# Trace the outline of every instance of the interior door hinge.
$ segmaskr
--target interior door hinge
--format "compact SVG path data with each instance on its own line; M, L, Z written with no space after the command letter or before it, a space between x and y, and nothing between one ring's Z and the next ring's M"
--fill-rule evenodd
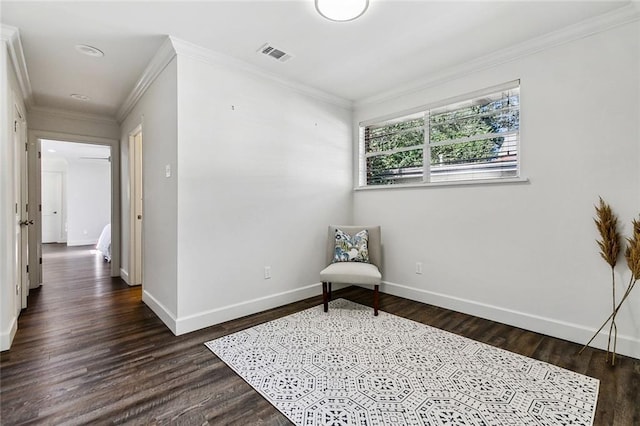
M29 265L26 265L26 273L29 273Z
M29 203L25 204L25 209L28 213L28 204Z
M28 143L25 142L25 151L28 151Z
M42 264L42 257L40 257L39 260L39 264Z
M17 120L14 120L14 132L17 132L17 124L18 124Z
M39 210L37 211L41 212L42 211L42 207L40 203L38 208Z
M38 159L41 159L41 152L38 152Z

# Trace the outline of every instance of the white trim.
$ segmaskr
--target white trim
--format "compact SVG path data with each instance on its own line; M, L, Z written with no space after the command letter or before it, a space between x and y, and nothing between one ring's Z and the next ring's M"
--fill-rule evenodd
M421 90L436 86L455 79L509 62L555 47L624 25L640 19L640 6L632 2L624 6L609 12L529 40L511 47L494 52L443 70L419 81L400 86L395 89L353 102L354 108L360 108L365 106L383 103L412 93Z
M145 69L134 87L118 110L116 116L117 122L122 123L146 91L160 74L176 55L176 52L173 46L171 37L167 37L153 57Z
M464 313L532 331L582 344L586 343L594 333L596 329L582 325L505 308L444 294L384 281L380 290L386 293ZM626 335L618 335L617 346L617 353L640 359L640 339ZM602 330L591 346L603 349L607 348L607 337L606 330Z
M120 268L120 276L123 281L127 284L131 286L128 272L122 268Z
M1 24L0 25L1 39L7 42L7 46L9 53L17 78L20 87L23 100L28 107L31 107L33 103L33 92L28 73L26 62L18 28Z
M178 318L176 326L177 331L176 335L180 335L204 328L227 321L260 312L280 306L299 301L311 297L320 295L320 282L287 291L253 299L190 315L184 317Z
M7 332L0 333L0 351L4 351L9 350L14 339L15 335L17 331L17 318L13 316L11 324Z
M515 184L530 183L529 179L525 177L515 177L511 178L497 178L487 179L465 180L437 181L439 182L427 182L408 184L378 185L372 185L352 188L355 191L383 190L396 189L404 189L427 188L438 187L461 186L484 185L509 184Z
M260 77L265 78L295 91L296 92L339 107L350 110L353 108L353 102L344 98L333 95L328 93L275 75L262 70L258 67L243 61L231 57L170 36L170 38L177 54L214 65L221 65L238 70L244 71Z
M118 122L114 118L107 116L95 114L83 113L55 108L36 106L32 106L30 109L30 114L33 115L35 114L58 119L67 119L71 120L113 125L118 126Z
M177 335L176 330L176 318L174 314L153 296L145 290L143 290L142 295L142 300L160 319L172 332L175 335Z

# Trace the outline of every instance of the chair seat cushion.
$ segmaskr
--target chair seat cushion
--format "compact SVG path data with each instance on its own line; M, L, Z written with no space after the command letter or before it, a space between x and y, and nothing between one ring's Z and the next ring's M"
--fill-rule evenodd
M320 272L321 281L324 282L341 283L358 284L367 284L376 285L381 283L381 274L376 266L368 263L352 262L340 262L338 263L333 263Z

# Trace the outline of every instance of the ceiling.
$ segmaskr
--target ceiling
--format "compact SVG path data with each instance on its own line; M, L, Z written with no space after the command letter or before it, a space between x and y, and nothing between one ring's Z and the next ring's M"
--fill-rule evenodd
M60 2L0 1L1 24L18 27L33 93L32 105L115 118L119 108L132 91L147 65L168 35L184 40L245 62L269 74L331 94L349 101L360 101L439 72L628 5L630 1L491 1L371 0L366 14L354 21L338 23L325 20L315 10L313 0L201 1ZM295 57L283 63L256 52L266 42ZM73 47L77 44L96 46L106 54L99 58L82 55ZM88 96L91 100L81 101L69 97L75 93Z

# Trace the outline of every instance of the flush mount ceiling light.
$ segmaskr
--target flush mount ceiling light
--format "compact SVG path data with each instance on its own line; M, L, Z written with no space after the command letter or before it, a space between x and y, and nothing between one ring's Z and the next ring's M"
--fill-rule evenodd
M315 0L315 7L320 14L327 19L334 21L341 22L351 21L361 16L367 9L369 4L369 0Z
M89 101L90 99L90 97L82 94L71 94L70 97L76 100L85 101Z
M75 49L81 53L89 56L96 57L103 57L105 53L95 47L87 45L81 44L77 44L79 45L75 45Z

